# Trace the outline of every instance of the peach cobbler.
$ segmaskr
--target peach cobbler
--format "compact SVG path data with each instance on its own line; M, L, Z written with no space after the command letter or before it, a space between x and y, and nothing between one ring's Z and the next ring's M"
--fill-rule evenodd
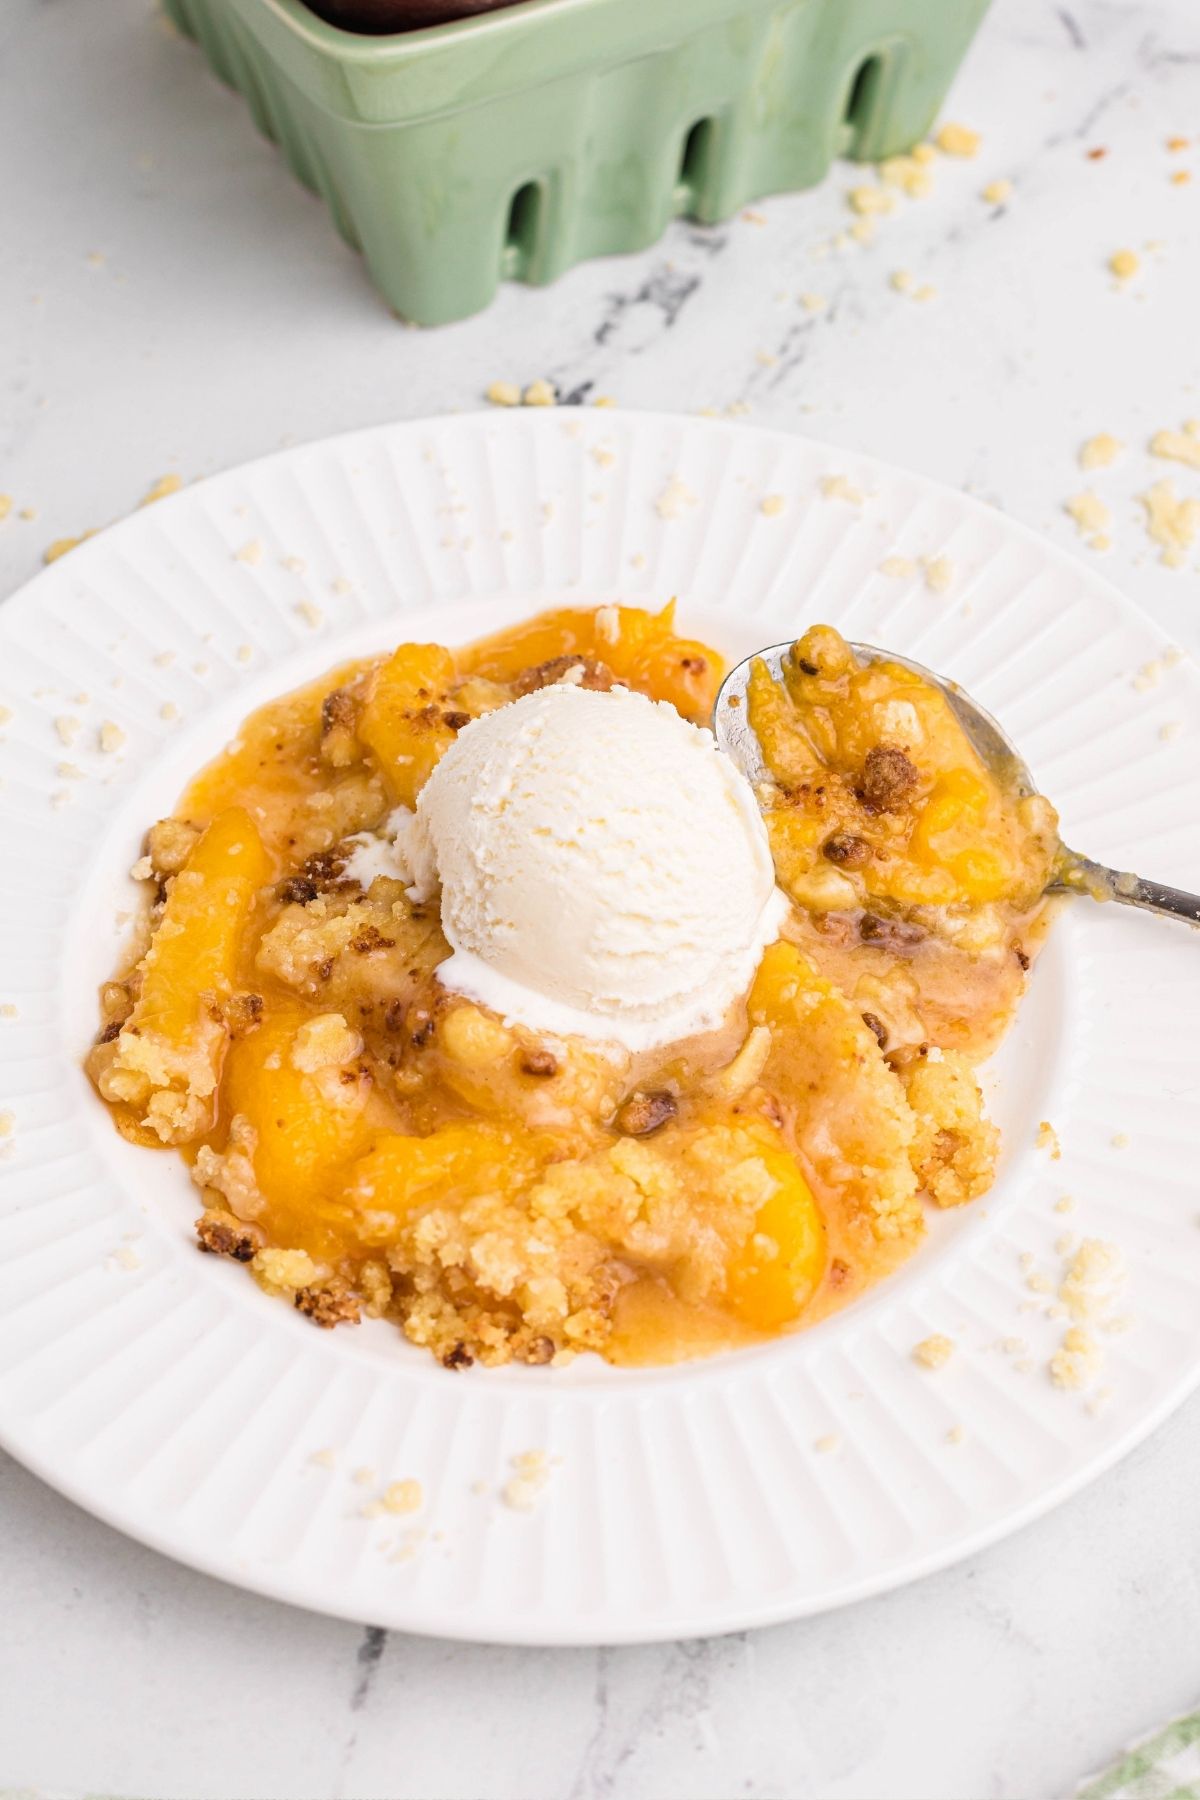
M897 663L861 665L834 629L815 626L793 647L779 681L758 664L746 700L770 776L755 793L705 729L724 668L714 649L676 636L672 607L549 613L465 649L407 643L264 707L149 832L136 874L152 893L132 965L102 989L102 1027L87 1067L120 1132L138 1144L181 1151L200 1195L200 1247L245 1263L259 1284L323 1326L385 1317L447 1365L557 1362L588 1349L616 1362L662 1361L759 1339L814 1320L892 1267L919 1243L926 1206L955 1207L988 1189L998 1148L974 1072L1010 1022L1039 941L1057 838L1053 810L981 763L940 692Z

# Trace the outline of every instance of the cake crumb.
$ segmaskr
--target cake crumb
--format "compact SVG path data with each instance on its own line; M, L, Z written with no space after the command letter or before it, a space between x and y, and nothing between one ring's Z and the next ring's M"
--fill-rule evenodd
M1200 469L1200 420L1191 419L1185 422L1182 431L1166 429L1155 432L1149 442L1150 453L1157 458L1179 462L1193 469Z
M178 705L172 701L166 701L159 707L159 717L166 722L173 722L179 720L180 714Z
M911 294L916 286L915 277L906 269L900 269L893 272L889 278L890 285L895 291L906 294Z
M592 400L592 406L600 408L611 408L616 406L616 400L613 396L606 394L599 394Z
M990 205L1003 205L1011 198L1013 191L1013 182L1006 178L998 178L987 184L981 191L981 198Z
M785 507L785 500L782 494L773 493L765 496L760 503L760 512L766 516L771 517L777 516L783 512Z
M977 153L982 142L980 134L970 128L959 123L948 122L939 129L933 141L939 150L946 155L959 158L973 158Z
M390 1483L381 1497L381 1506L385 1512L397 1515L409 1514L420 1510L424 1502L423 1487L417 1479L405 1478Z
M323 615L320 608L311 600L302 600L296 604L294 609L297 614L310 628L315 629L319 628L323 622Z
M1123 1132L1118 1132L1113 1135L1111 1139L1111 1143L1114 1148L1120 1149L1127 1148L1130 1142L1128 1135Z
M14 1003L8 1002L0 1004L0 1018L11 1020L15 1019L19 1017L19 1012L17 1007Z
M885 185L900 188L909 198L925 198L932 190L933 184L932 175L926 163L910 154L901 153L886 158L877 165L877 173Z
M151 484L139 503L139 507L145 507L178 492L183 486L182 478L177 472L170 472L160 477Z
M1111 522L1111 514L1107 505L1092 490L1085 490L1064 501L1063 509L1074 521L1081 534L1085 535L1105 532Z
M842 1440L838 1433L828 1433L814 1440L813 1448L818 1454L825 1455L834 1454L841 1448Z
M861 184L848 191L846 198L850 207L859 216L870 216L890 213L894 208L895 203L893 195L883 188L865 184Z
M55 731L61 743L65 746L72 745L81 728L80 719L71 715L60 715L53 720Z
M963 1443L965 1439L965 1428L960 1424L956 1424L946 1432L946 1442L954 1447Z
M5 1138L13 1135L16 1121L14 1113L8 1109L0 1110L0 1138Z
M234 554L234 560L249 565L255 566L262 563L264 556L264 547L262 541L258 539L251 539L244 543Z
M1060 1214L1066 1214L1075 1210L1076 1203L1074 1197L1069 1194L1062 1194L1054 1204L1054 1211Z
M1085 470L1110 466L1114 463L1124 448L1123 443L1113 435L1102 431L1085 440L1081 446L1078 455L1079 466Z
M822 477L819 484L821 493L825 498L840 500L850 505L859 506L863 504L865 497L864 493L852 484L844 474L833 474Z
M326 1470L332 1470L336 1464L336 1451L331 1448L323 1448L312 1453L308 1460L314 1466Z
M94 531L88 530L76 536L66 536L55 539L46 548L43 553L43 562L48 565L55 562L93 535Z
M1111 255L1108 262L1108 269L1121 281L1127 281L1135 275L1140 267L1140 260L1134 251L1122 248Z
M105 754L114 754L122 748L127 740L127 733L114 721L106 720L99 726L98 740L100 751Z
M1048 1151L1051 1160L1059 1160L1061 1156L1061 1145L1057 1132L1048 1120L1043 1120L1039 1124L1035 1140L1035 1148Z
M955 571L952 561L944 554L921 558L921 566L926 586L935 593L942 594L947 593L953 584Z
M544 377L539 377L527 385L522 395L522 404L531 407L554 407L557 403L557 392L554 384Z
M1102 1353L1094 1338L1079 1326L1073 1326L1065 1333L1060 1345L1051 1358L1048 1366L1051 1379L1055 1386L1067 1390L1078 1390L1089 1386L1098 1373L1103 1361Z
M933 1334L918 1342L913 1348L912 1357L921 1367L932 1370L942 1367L949 1361L955 1350L954 1340L943 1334Z
M247 643L243 643L237 647L236 654L237 662L245 664L252 660L253 656L253 649L251 645Z
M11 496L5 493L0 493L0 522L8 518L12 511L14 502Z
M1058 1296L1072 1319L1078 1321L1094 1319L1108 1310L1125 1283L1127 1274L1125 1260L1118 1246L1111 1242L1097 1238L1085 1238L1074 1253L1058 1291Z
M916 574L917 565L914 559L900 554L893 553L885 557L878 566L878 572L891 579L910 579Z
M658 516L666 520L673 520L682 516L687 509L698 504L698 497L687 485L678 474L674 474L669 479L660 493L655 503Z
M352 1479L355 1484L361 1487L373 1486L377 1478L375 1469L369 1466L361 1466L353 1472Z
M803 292L798 295L799 302L806 312L814 315L825 310L827 303L825 296L814 292Z
M501 1492L504 1503L513 1510L530 1511L534 1509L548 1484L550 1476L550 1463L545 1450L535 1449L517 1454L511 1458L511 1466L514 1472L504 1483Z
M1172 720L1164 723L1159 730L1159 739L1165 742L1175 741L1182 733L1182 722L1178 720Z
M1167 567L1178 569L1184 565L1187 553L1200 530L1200 500L1178 497L1171 479L1158 482L1138 497L1146 513L1146 530L1149 537L1161 550L1161 562Z
M508 380L498 379L491 382L485 390L485 398L490 404L501 407L515 407L521 404L521 390L518 384Z

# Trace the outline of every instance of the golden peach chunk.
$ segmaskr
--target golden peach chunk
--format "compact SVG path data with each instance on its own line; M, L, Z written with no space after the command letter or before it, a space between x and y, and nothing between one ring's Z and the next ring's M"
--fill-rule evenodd
M171 886L162 915L140 968L140 993L114 1044L98 1046L92 1057L93 1072L103 1097L130 1109L140 1124L165 1143L185 1143L209 1127L229 1029L220 1003L234 991L240 935L269 870L257 828L244 810L234 807L218 815L198 839Z

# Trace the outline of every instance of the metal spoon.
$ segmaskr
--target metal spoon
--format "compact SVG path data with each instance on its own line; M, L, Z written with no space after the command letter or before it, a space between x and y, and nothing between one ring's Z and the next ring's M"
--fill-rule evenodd
M1200 926L1200 896L1107 867L1065 848L1048 890L1080 892L1098 900L1111 900ZM997 722L954 682L903 656L859 642L849 646L861 662L894 662L941 690L978 754L989 768L1006 775L1022 795L1038 791L1029 769ZM730 670L718 694L713 711L713 730L720 747L726 751L754 786L770 777L748 715L747 686L752 664L762 659L776 680L782 679L784 660L793 647L791 641L759 651Z

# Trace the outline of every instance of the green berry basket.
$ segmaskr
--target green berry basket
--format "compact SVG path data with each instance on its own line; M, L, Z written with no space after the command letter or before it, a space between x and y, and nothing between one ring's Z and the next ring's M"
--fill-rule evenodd
M713 224L758 197L819 182L835 155L871 162L910 147L929 127L989 0L529 0L447 24L386 36L364 36L323 22L302 0L165 0L175 22L200 42L218 76L243 92L261 129L279 144L299 179L324 197L344 238L361 249L376 284L398 315L425 326L467 317L488 305L502 277L543 285L582 259L637 250L654 242L675 215Z

